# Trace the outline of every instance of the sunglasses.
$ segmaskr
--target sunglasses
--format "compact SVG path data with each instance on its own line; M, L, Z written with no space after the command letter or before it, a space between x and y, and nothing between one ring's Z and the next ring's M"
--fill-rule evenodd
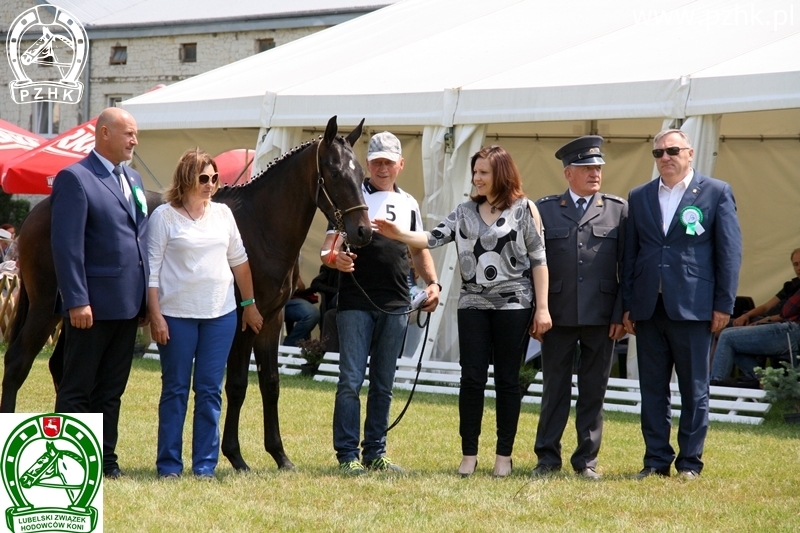
M676 156L683 150L687 150L691 148L687 147L682 147L684 148L674 146L663 149L656 149L652 150L652 155L653 153L654 158L658 159L662 157L665 152L670 156Z
M198 180L199 184L203 185L207 184L210 180L213 185L217 184L219 177L218 173L216 173L211 176L205 174L201 174L198 176Z

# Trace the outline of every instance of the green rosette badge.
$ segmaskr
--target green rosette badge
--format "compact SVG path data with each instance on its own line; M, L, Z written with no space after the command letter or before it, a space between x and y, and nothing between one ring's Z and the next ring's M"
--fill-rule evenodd
M145 217L148 215L148 210L146 197L142 189L134 184L133 188L133 192L136 204L138 205L142 212Z
M63 414L46 414L27 419L13 430L5 445L0 462L0 472L5 489L14 504L5 510L6 527L13 533L44 532L92 532L98 525L98 511L92 504L102 483L102 450L96 437L88 427L78 419Z
M701 235L705 230L701 223L704 219L702 211L695 206L688 206L680 212L679 219L681 223L686 229L686 234L691 235Z

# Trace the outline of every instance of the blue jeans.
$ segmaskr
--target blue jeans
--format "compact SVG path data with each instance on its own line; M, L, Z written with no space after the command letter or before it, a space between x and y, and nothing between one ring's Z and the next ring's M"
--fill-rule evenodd
M227 360L235 332L237 317L233 311L218 318L207 319L178 318L165 316L168 325L170 338L166 345L158 345L162 369L162 390L159 405L159 422L156 466L159 475L182 472L182 438L190 385L192 381L192 364L194 359L194 372L193 389L195 393L195 405L193 419L192 454L192 469L195 475L213 475L219 456L219 422L221 410L221 390Z
M365 377L369 356L369 386L364 427L364 439L361 444L362 456L365 463L385 455L386 447L386 434L392 397L392 390L396 367L406 329L407 315L389 315L375 311L347 310L336 312L340 347L339 375L333 419L333 443L339 463L359 460L360 410L359 394ZM398 312L406 309L393 310Z
M292 298L286 304L284 310L284 318L285 322L293 324L292 330L283 341L283 345L288 346L297 346L298 341L308 338L311 332L319 321L320 313L319 308L307 300L300 298Z
M789 354L790 344L793 353L797 353L798 341L800 341L800 324L792 322L780 322L759 325L727 328L720 335L714 356L710 380L722 380L730 376L734 364L738 366L744 376L751 379L755 378L754 368L758 365L755 356L760 355L767 356Z

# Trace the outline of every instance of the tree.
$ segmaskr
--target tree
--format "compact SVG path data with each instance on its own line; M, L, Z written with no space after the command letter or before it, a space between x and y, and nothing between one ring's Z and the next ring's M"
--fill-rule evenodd
M26 217L30 210L31 206L29 200L14 199L10 194L0 191L0 224L5 223L9 223L19 228L22 222Z

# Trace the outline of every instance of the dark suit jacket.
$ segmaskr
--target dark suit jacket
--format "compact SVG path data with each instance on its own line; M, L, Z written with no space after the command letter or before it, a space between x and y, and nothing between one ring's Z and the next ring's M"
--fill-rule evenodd
M664 236L662 229L662 219L658 198L659 179L655 179L632 190L629 196L629 215L626 233L623 279L623 305L631 320L648 320L653 314L661 285L664 307L671 320L710 321L714 310L732 314L742 257L741 233L732 191L728 183L695 173ZM701 235L689 235L679 220L680 212L689 205L698 207L703 215L702 225L705 230Z
M577 326L608 325L612 323L622 323L622 300L618 285L621 272L625 222L628 210L627 203L622 198L602 193L595 193L582 217L567 190L563 195L548 196L536 201L545 229L547 263L549 275L549 307L553 324L557 326Z
M54 180L51 198L51 243L59 290L55 311L67 316L70 308L91 304L94 320L117 320L145 316L146 288L149 271L147 260L146 224L147 218L138 205L133 216L116 179L110 174L93 151L84 159L60 171ZM143 187L140 174L126 166L124 172L131 186Z

